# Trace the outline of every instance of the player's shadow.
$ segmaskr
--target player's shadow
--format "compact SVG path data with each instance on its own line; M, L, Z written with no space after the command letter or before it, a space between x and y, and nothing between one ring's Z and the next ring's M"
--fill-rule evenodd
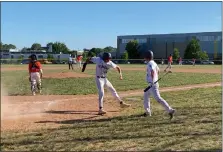
M87 110L89 111L75 111L69 110L71 111L67 110L65 111L61 111L49 110L51 111L46 111L43 113L54 114L77 114L92 115L98 115L98 111L93 111L95 110L91 111ZM107 111L110 112L119 112L117 111Z

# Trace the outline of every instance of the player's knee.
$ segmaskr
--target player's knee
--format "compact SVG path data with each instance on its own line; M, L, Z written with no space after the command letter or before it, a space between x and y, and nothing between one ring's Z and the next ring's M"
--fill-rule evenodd
M163 98L161 96L157 96L156 95L155 100L160 103L161 101L162 103Z

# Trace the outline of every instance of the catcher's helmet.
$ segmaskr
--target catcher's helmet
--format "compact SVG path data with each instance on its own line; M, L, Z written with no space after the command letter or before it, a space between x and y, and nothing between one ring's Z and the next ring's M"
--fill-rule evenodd
M30 57L30 59L34 61L35 60L37 60L37 58L35 54L32 54Z
M106 53L103 53L102 59L104 60L111 59L112 58L111 53L110 53L104 52Z
M147 50L146 52L145 50L144 57L144 58L153 59L153 52L151 50Z

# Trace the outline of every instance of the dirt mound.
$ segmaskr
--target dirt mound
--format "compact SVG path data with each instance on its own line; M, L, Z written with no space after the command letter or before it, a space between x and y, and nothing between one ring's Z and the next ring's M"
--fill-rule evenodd
M44 74L43 78L82 78L89 77L93 77L93 75L83 74L85 73L70 72L59 72L61 73L56 73Z

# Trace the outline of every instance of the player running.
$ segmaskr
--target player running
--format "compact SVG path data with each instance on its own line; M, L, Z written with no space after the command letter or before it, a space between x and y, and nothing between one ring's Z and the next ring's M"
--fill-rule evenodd
M89 61L96 63L96 73L95 78L99 96L99 110L98 114L102 115L105 114L106 114L106 112L103 108L104 89L105 86L109 89L113 96L119 101L121 108L129 107L132 105L124 103L113 86L107 78L106 76L109 69L111 68L115 69L119 72L120 78L121 81L123 79L122 75L121 68L111 61L111 54L106 52L105 52L102 57L91 57L86 60L86 63L89 63Z
M168 58L168 64L165 70L164 71L165 73L168 67L171 71L172 66L171 65L173 61L172 60L172 55L170 54Z
M165 109L169 114L170 115L170 119L172 119L175 112L175 109L171 108L167 102L160 96L159 87L159 86L158 82L154 84L158 79L159 72L160 70L158 66L154 60L153 59L153 53L152 51L148 51L146 52L145 53L145 59L148 63L147 64L147 72L146 79L148 84L153 86L148 90L149 91L144 92L144 105L145 113L142 115L147 116L147 115L151 116L150 101L150 96L153 96L157 102L159 102Z

